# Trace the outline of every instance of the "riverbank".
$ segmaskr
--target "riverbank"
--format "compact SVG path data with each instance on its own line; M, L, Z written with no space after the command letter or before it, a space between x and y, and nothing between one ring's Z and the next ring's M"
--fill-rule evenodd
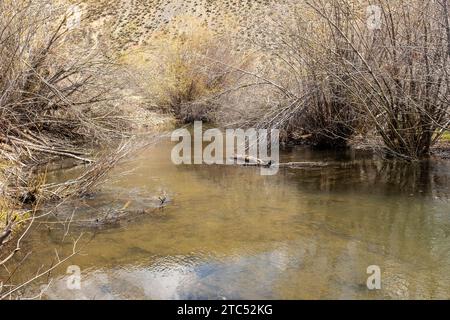
M431 154L436 157L443 159L450 160L450 141L447 139L443 139L439 141L432 147L431 152Z

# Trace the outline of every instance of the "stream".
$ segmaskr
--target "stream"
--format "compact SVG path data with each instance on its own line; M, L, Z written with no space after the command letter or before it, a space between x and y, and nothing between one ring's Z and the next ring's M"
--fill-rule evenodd
M75 223L69 228L51 220L36 225L25 242L32 253L13 279L18 282L36 274L44 260L50 265L55 259L55 247L61 258L71 252L74 240L83 234L79 242L82 252L28 289L31 296L44 287L43 299L376 299L389 298L402 299L449 298L450 292L450 161L432 160L411 164L381 160L366 152L354 150L336 151L317 151L304 147L293 147L280 151L280 161L328 161L339 164L320 168L293 169L283 167L275 176L260 176L258 168L233 166L201 165L175 165L169 160L173 142L162 141L114 169L110 179L97 193L58 208L58 216L66 218L74 214L74 220L88 217L94 212L106 212L111 208L142 212L136 219L105 228L80 227ZM369 290L366 283L368 277L367 268L372 265L379 266L381 273L381 290ZM78 266L81 272L81 290L68 288L66 268L70 265ZM50 181L63 181L76 176L80 168L55 170L48 174ZM164 208L159 208L161 194L166 198ZM47 288L43 284L50 279L52 284Z

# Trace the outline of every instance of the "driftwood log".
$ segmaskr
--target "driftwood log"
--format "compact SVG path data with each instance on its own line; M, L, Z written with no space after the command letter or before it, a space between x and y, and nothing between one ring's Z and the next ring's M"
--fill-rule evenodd
M246 166L268 167L291 168L311 168L324 167L330 164L323 162L296 162L278 163L274 163L271 161L264 161L264 160L249 156L245 156L237 155L231 159L243 162L239 165Z
M261 166L268 165L268 162L265 162L264 160L256 158L251 156L236 155L231 158L239 163L239 162L243 162L240 164L244 165L248 165Z

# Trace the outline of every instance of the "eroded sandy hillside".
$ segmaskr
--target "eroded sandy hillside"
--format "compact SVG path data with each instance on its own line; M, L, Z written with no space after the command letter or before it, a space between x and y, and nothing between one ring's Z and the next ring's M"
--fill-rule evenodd
M85 12L85 18L96 26L105 30L111 35L115 46L121 49L126 49L147 42L155 31L163 30L177 19L188 16L197 19L219 34L232 31L236 36L243 37L264 36L261 32L256 29L261 23L275 12L280 13L281 8L288 0L154 0L85 0L86 7ZM231 23L233 28L228 28Z

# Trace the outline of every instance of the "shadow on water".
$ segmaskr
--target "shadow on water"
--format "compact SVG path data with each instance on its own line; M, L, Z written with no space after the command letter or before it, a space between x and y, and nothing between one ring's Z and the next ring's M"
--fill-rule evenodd
M64 268L52 275L56 279L46 293L46 298L81 298L220 299L379 298L450 298L450 220L449 189L450 163L433 160L412 164L378 160L368 153L350 150L336 152L316 151L301 147L284 150L281 155L281 161L326 161L334 164L323 168L303 169L281 169L276 176L261 176L257 168L229 166L175 166L170 161L171 142L163 142L116 170L113 180L92 198L70 204L61 210L60 215L71 213L76 208L81 217L112 206L121 207L127 202L132 210L144 210L155 205L158 194L166 193L171 202L155 215L145 215L136 222L122 225L118 228L86 232L90 241L83 254L70 261L82 269L82 290L67 290ZM55 246L66 252L71 250L71 241L82 231L74 227L60 244L65 229L41 224L33 233L30 240L34 252L40 252L39 260L32 257L19 276L24 278L37 271L43 258L53 259ZM379 265L382 271L382 290L370 291L366 286L368 265ZM65 179L73 173L68 170L54 173L54 179Z

